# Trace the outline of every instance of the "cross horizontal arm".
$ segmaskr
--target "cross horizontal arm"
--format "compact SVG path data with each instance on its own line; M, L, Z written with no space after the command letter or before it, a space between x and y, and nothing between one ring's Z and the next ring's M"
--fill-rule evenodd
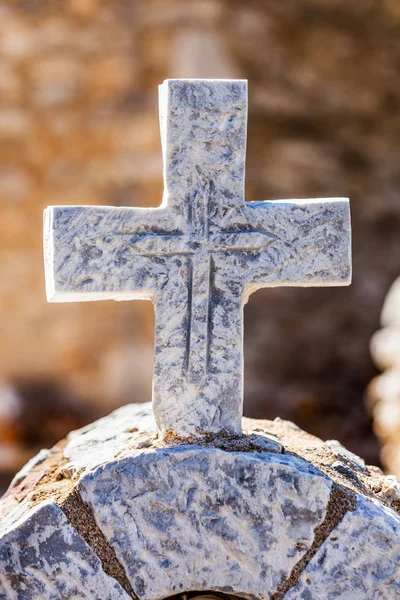
M271 236L271 241L263 251L250 255L244 255L246 279L247 295L261 287L290 286L332 286L349 285L351 281L351 234L349 200L345 198L251 202L246 204L246 215L250 226Z
M134 245L147 236L179 231L178 227L183 224L178 215L174 214L166 208L124 208L89 206L52 206L45 210L44 223L45 269L47 299L52 302L64 302L106 300L152 299L155 293L157 284L162 280L162 265L155 264Z

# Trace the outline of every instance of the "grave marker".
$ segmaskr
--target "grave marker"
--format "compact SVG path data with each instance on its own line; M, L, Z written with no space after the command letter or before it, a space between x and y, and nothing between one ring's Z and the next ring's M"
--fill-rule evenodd
M346 198L244 202L247 107L247 82L240 80L167 80L160 87L160 123L164 169L164 196L160 208L142 208L83 206L52 206L45 210L45 269L48 300L52 302L149 299L155 303L156 321L153 404L157 423L162 432L171 431L183 436L226 430L240 434L243 402L243 307L250 294L262 287L349 285L351 276L349 203Z

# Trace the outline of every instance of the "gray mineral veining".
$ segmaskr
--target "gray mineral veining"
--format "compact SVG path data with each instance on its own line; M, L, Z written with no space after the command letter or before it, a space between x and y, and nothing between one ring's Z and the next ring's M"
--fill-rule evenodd
M106 575L98 556L73 527L62 510L52 500L47 500L25 514L17 523L8 524L6 518L0 526L0 600L59 600L63 599L86 600L129 600L130 597L115 579Z
M167 80L160 87L160 123L164 172L164 194L160 208L139 208L86 206L54 206L46 209L44 230L47 297L52 302L149 299L154 303L156 318L153 401L157 424L163 433L171 430L180 435L226 430L240 433L243 401L243 307L250 294L263 287L286 286L325 286L348 285L351 277L349 201L344 198L249 202L244 201L247 112L247 82L243 80Z

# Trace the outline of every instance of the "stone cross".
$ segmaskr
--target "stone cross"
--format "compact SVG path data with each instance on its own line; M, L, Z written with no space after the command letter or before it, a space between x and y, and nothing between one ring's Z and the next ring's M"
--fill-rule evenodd
M345 198L244 202L247 111L247 82L242 80L167 80L159 88L160 121L165 187L161 206L156 208L81 206L52 206L45 210L45 262L47 297L52 302L148 299L154 301L156 318L153 401L156 420L161 432L171 431L183 436L226 430L240 434L243 396L243 307L250 294L263 287L288 286L328 286L349 284L351 275L349 202Z

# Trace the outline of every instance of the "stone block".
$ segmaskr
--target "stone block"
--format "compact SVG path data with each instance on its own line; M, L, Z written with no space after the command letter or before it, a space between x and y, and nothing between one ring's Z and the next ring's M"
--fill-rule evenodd
M129 596L117 581L104 573L99 558L71 524L62 510L52 500L46 500L22 516L17 522L7 519L2 520L0 527L0 600L58 600L62 598L88 600L128 600Z
M369 500L359 498L355 510L346 514L341 522L332 532L302 573L299 583L285 596L285 600L317 600L334 598L336 600L394 600L400 598L400 519L398 515Z

